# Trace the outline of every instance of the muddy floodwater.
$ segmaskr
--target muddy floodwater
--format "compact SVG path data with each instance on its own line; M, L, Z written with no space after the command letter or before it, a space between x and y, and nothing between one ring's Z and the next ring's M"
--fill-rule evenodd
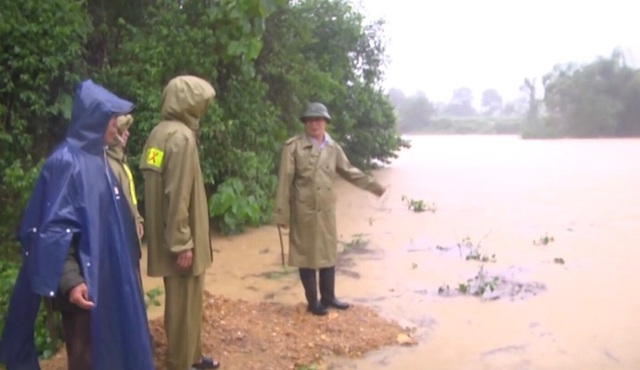
M339 265L337 292L342 299L374 308L383 315L415 329L418 346L385 348L358 360L325 359L331 369L440 369L469 370L476 369L561 370L640 369L640 140L568 140L524 141L512 136L414 136L411 149L403 151L389 167L375 173L382 183L392 184L390 195L384 203L342 181L338 185L338 229L341 241L350 244ZM277 228L268 225L234 237L214 236L214 264L207 274L207 289L216 294L253 301L265 300L293 304L303 301L303 292L295 271L282 270ZM423 204L426 212L412 212L406 203ZM145 279L146 289L161 285L160 279ZM162 307L151 309L151 318L162 314Z

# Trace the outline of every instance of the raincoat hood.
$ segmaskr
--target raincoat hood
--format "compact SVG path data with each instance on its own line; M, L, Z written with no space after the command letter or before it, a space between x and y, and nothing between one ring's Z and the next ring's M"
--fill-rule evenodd
M164 89L162 100L162 108L161 112L163 120L173 120L182 122L196 132L199 127L199 120L211 102L215 99L216 95L215 89L206 81L198 77L185 75L176 77L171 80Z
M134 105L130 102L120 98L115 95L101 86L96 84L90 79L84 81L77 85L75 98L72 110L71 121L67 134L67 141L71 144L77 146L90 153L100 153L105 146L104 139L104 133L110 118L114 115L119 115L126 114L132 111Z
M91 342L99 344L91 347L92 370L154 370L152 350L143 294L134 262L137 236L130 210L122 190L106 162L104 154L104 131L111 116L125 113L133 108L133 104L116 96L89 79L77 85L72 113L72 120L66 138L45 161L35 184L18 231L18 239L21 245L22 263L10 299L4 327L0 341L0 363L5 364L8 370L40 370L34 337L35 323L42 297L50 298L60 294L59 283L64 264L70 245L74 244L81 275L87 285L89 298L96 305L91 310Z

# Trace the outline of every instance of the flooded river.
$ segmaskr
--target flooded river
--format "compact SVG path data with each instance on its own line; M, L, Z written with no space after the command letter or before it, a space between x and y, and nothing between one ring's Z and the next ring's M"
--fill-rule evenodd
M362 360L327 359L335 369L397 369L418 370L533 369L537 370L640 369L640 290L638 286L640 251L640 140L570 140L524 141L512 136L412 136L412 149L406 150L387 168L375 173L381 182L393 186L385 203L341 180L338 185L338 230L341 241L367 243L367 249L344 255L336 288L340 298L376 308L380 313L416 330L419 346L390 348L372 353ZM276 227L266 226L235 237L214 236L214 265L207 274L207 289L216 294L249 300L272 300L289 304L305 299L296 273L280 276L280 245ZM409 210L402 196L434 206L435 210L417 213ZM145 279L146 289L162 285L159 279ZM485 288L484 297L459 292L471 293ZM153 308L151 318L162 314L161 308ZM469 254L488 261L466 260Z

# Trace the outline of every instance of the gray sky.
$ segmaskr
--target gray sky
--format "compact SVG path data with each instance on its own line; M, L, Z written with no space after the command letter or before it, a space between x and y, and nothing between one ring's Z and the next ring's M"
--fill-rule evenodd
M540 77L552 69L554 64L569 62L590 62L599 55L609 56L615 47L622 47L626 54L628 64L636 65L640 58L640 22L638 16L639 7L630 1L614 0L538 0L534 1L504 0L441 0L437 1L417 0L352 0L360 5L368 16L374 18L383 17L386 21L387 53L391 61L386 70L386 88L397 87L408 93L423 90L432 101L448 101L455 87L468 86L474 91L474 97L478 99L485 88L496 88L507 100L519 96L519 87L525 77Z

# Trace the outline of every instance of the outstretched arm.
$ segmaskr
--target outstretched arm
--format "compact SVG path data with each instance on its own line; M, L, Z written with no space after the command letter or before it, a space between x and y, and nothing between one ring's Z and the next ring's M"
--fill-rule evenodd
M349 161L341 147L338 145L337 164L336 171L340 176L354 185L362 189L370 192L380 197L384 192L385 188L371 176L364 173L359 169L353 166Z

